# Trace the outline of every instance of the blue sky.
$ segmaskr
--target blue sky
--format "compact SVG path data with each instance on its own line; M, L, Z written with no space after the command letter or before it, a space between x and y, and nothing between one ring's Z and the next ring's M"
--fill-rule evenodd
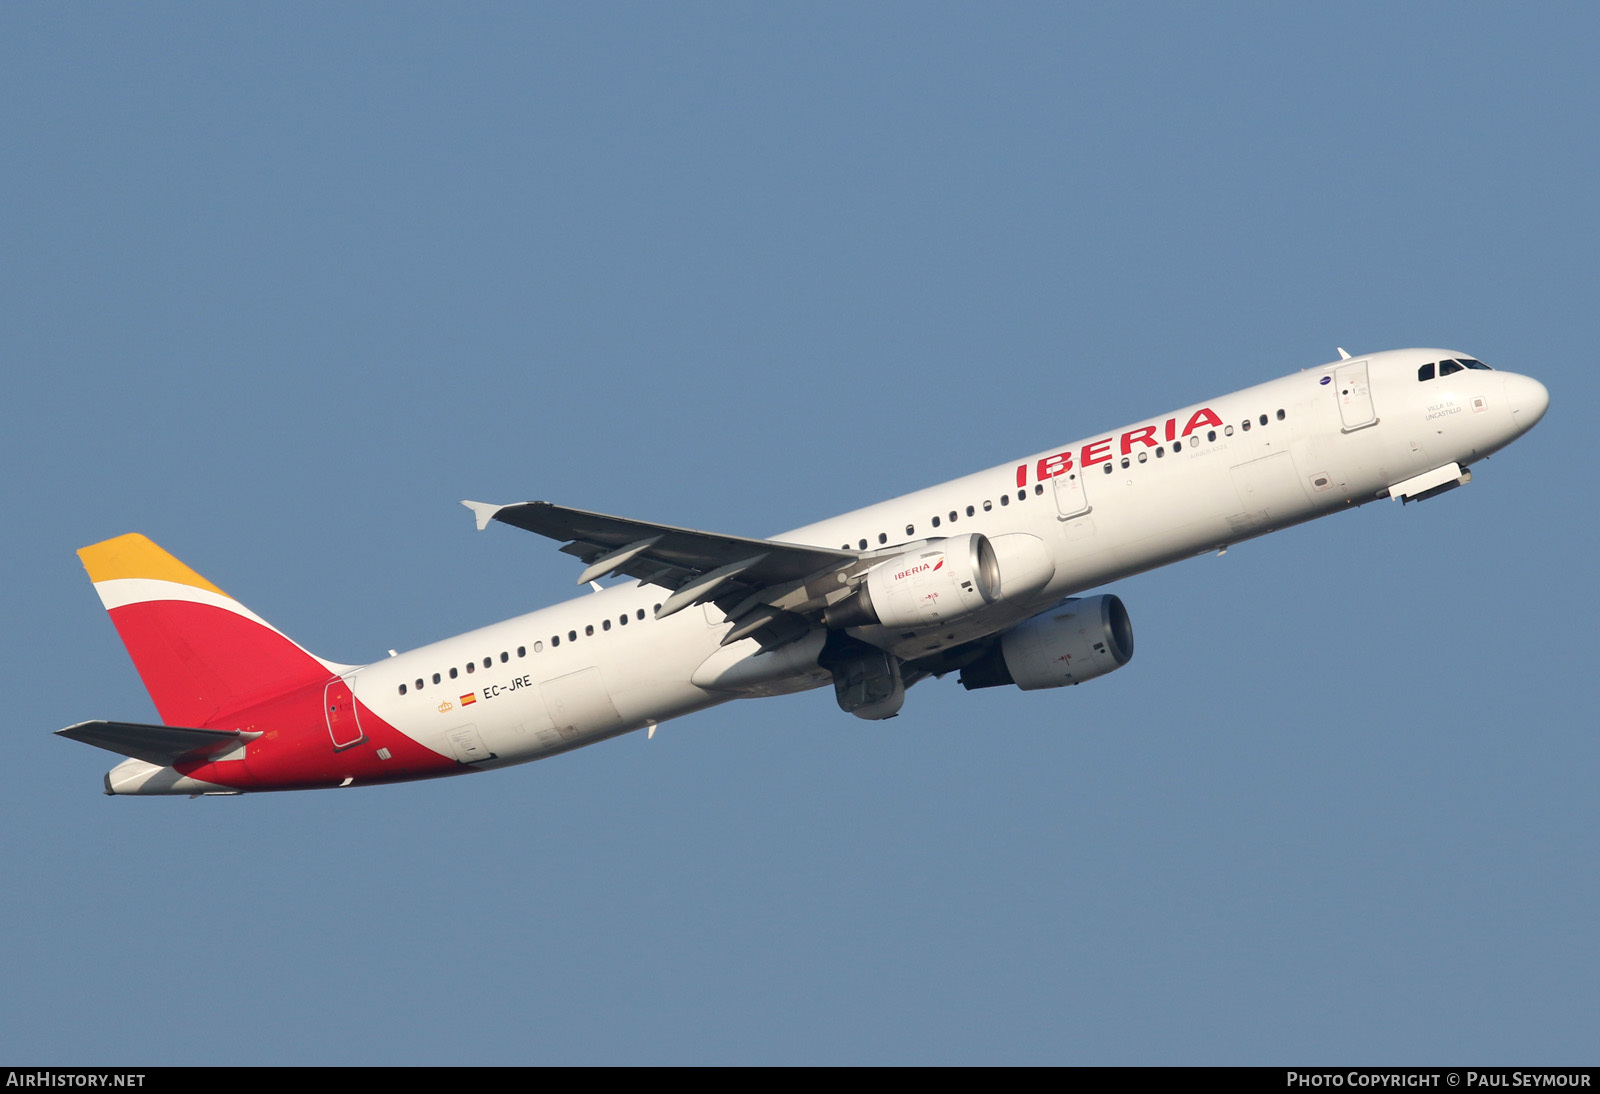
M1580 423L1597 396L1591 335L1597 285L1595 10L1581 5L705 5L249 6L12 4L0 10L0 439L9 792L0 799L0 1059L32 1063L1341 1063L1595 1063L1599 1012L1593 488ZM1445 345L1544 380L1553 396L1547 420L1455 493L1420 506L1374 505L1119 584L1139 640L1129 667L1080 689L1034 694L919 684L898 720L870 725L839 713L829 692L736 704L529 767L417 786L197 801L105 799L98 782L112 757L49 734L80 719L156 717L72 551L124 531L143 531L320 655L359 663L571 596L577 563L505 527L478 534L458 498L534 499L761 536L1329 360L1349 350Z

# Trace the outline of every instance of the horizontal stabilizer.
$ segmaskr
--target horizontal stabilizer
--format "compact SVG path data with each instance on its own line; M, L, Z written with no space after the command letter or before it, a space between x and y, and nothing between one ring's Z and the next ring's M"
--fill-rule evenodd
M96 720L82 723L56 731L58 735L161 766L172 766L181 762L206 760L231 750L262 735L256 732L214 730Z

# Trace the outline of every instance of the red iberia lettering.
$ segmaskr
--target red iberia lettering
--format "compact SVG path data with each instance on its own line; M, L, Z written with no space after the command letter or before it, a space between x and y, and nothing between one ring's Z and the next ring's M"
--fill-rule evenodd
M1084 446L1080 454L1080 466L1087 467L1102 462L1110 461L1113 457L1109 451L1112 439L1107 438Z
M1059 453L1039 460L1036 469L1036 479L1040 481L1060 475L1072 469L1072 453L1068 451Z
M1220 418L1208 407L1194 413L1183 431L1186 436L1192 433L1198 428L1206 426L1218 426L1222 424Z
M1169 443L1180 437L1176 418L1169 418L1160 424L1143 426L1112 437L1088 443L1079 451L1077 465L1083 468L1113 460L1112 444L1118 443L1121 455L1129 455L1137 444L1151 449L1159 446L1159 434ZM1073 454L1070 450L1042 458L1032 468L1036 482L1062 475L1074 469ZM1201 428L1222 426L1221 418L1207 406L1194 413L1180 433L1186 436ZM1019 488L1028 485L1029 467L1026 463L1016 466L1016 484Z
M1157 443L1155 437L1157 426L1146 426L1121 435L1121 454L1128 455L1136 441L1143 444L1147 447L1156 447Z

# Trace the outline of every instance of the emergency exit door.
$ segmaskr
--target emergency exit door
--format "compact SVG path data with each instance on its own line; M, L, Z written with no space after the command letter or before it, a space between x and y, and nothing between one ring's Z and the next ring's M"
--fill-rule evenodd
M328 729L333 746L337 750L351 747L365 740L365 735L360 725L353 694L345 678L336 678L325 685L324 710Z

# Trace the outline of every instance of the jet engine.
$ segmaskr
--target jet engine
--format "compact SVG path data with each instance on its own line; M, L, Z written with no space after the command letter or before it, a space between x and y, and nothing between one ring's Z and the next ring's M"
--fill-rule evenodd
M1000 572L994 549L983 534L972 533L936 540L873 566L851 596L828 608L824 620L830 629L878 625L897 628L935 625L975 611L993 602L1000 589Z
M1133 654L1133 636L1130 618L1120 598L1113 594L1079 599L1070 599L1005 631L985 654L961 670L960 681L967 690L1013 684L1026 691L1077 684L1106 674L1126 664Z

